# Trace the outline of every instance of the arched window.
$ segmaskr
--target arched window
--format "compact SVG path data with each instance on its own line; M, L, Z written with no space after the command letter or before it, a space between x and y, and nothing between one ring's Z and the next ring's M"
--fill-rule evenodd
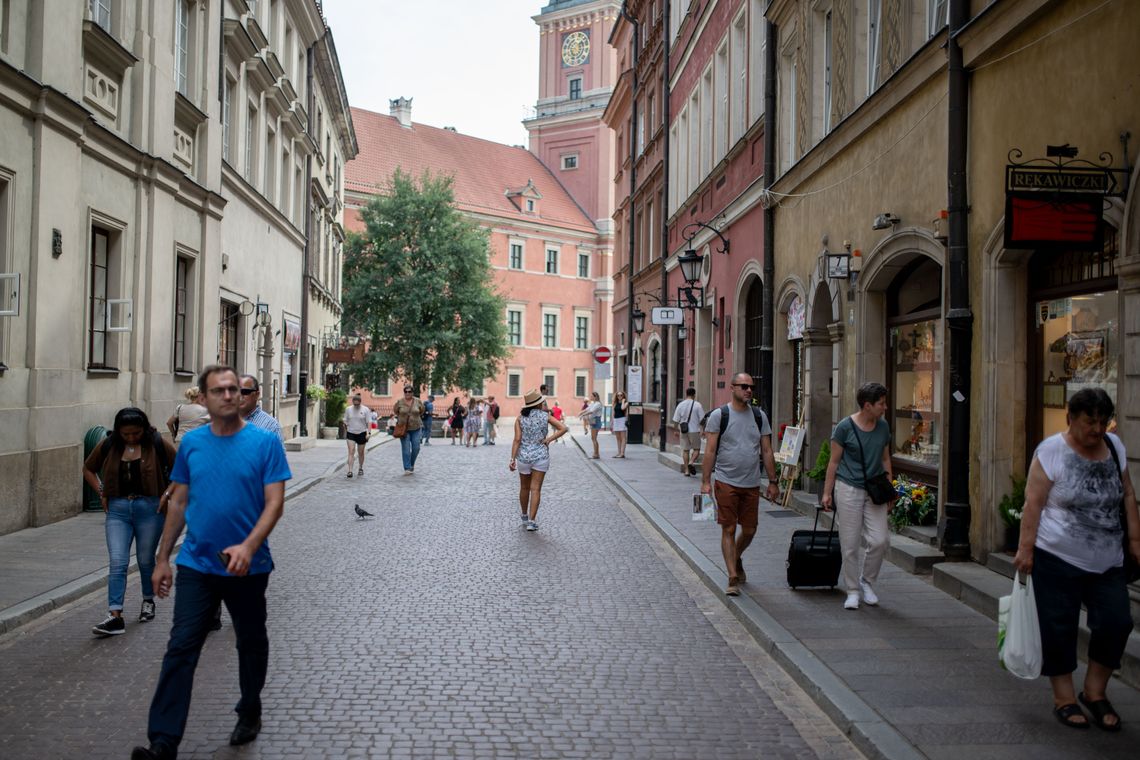
M763 315L763 287L759 278L754 278L747 292L745 303L744 366L744 371L752 376L755 383L761 375L761 358Z
M659 404L661 400L661 347L659 342L655 341L651 344L649 351L650 371L650 385L649 402L655 404Z

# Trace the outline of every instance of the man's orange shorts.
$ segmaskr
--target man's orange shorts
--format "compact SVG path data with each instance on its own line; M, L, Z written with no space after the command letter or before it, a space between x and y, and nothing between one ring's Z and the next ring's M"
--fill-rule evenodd
M714 496L717 506L717 522L721 525L740 525L743 529L755 531L758 524L758 506L760 498L760 487L742 488L716 481L714 485Z

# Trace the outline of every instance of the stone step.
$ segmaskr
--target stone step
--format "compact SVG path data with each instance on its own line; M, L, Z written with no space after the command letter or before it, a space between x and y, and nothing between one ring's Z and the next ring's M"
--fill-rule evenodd
M657 456L658 462L663 465L683 474L683 461L680 454L669 451L662 452L658 451ZM699 456L694 463L697 467L699 478L702 461Z
M937 526L918 526L912 525L905 527L902 531L902 535L913 540L921 542L931 546L936 546L938 542L937 530Z
M316 438L312 436L301 436L284 441L285 451L301 451L313 448L316 444Z
M946 562L936 565L933 570L933 580L936 587L956 598L995 621L997 617L998 601L1001 597L1009 594L1012 586L1012 557L1009 566L1010 575L970 562ZM1118 676L1131 686L1140 688L1140 633L1135 631L1130 635ZM1078 655L1082 660L1086 659L1089 634L1085 613L1081 611L1078 641ZM1000 559L995 559L995 563L1004 570L1004 565Z
M986 567L991 570L1004 576L1012 580L1014 574L1013 555L1007 554L1003 552L991 552L987 558Z

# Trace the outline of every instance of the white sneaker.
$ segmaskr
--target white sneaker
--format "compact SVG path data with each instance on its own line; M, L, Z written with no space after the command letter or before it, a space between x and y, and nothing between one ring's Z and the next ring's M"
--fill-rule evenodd
M876 606L879 604L879 600L872 587L868 582L863 579L860 579L860 585L862 593L862 598L863 602L870 606Z
M531 532L538 531L538 525L536 521L532 520L528 520L526 524L526 530Z
M844 604L844 609L851 610L857 610L859 607L859 594L855 593L849 593Z

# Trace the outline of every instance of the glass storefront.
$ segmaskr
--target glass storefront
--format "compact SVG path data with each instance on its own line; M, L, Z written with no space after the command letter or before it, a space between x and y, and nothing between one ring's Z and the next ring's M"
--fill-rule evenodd
M1029 397L1036 408L1029 417L1033 420L1032 440L1027 442L1030 453L1041 439L1066 429L1066 411L1068 400L1079 390L1092 387L1103 388L1115 403L1117 399L1117 365L1120 352L1119 305L1114 267L1118 240L1116 231L1106 225L1103 250L1088 252L1044 252L1035 254L1030 263L1030 301L1032 315L1030 355L1034 358L1029 374Z

